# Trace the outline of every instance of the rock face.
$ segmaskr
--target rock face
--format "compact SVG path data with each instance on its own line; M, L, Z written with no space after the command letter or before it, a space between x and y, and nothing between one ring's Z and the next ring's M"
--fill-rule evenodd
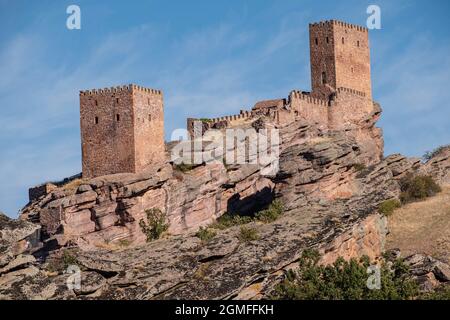
M250 119L242 124L242 128L279 129L280 139L279 171L275 174L264 174L265 167L258 165L227 165L221 162L198 166L184 171L170 162L137 174L118 174L81 181L73 191L60 187L34 201L22 210L20 222L2 218L0 273L0 298L53 299L252 299L267 297L276 284L283 279L286 270L296 267L299 258L305 249L316 248L322 253L322 264L332 263L339 255L347 259L364 255L376 260L384 250L384 243L388 228L386 218L376 211L382 201L398 197L400 193L399 180L410 173L430 174L444 184L449 182L450 155L446 150L427 162L395 155L380 159L382 144L381 132L374 126L379 113L374 112L360 131L324 131L318 127L298 120L279 127L266 119ZM282 216L272 223L251 222L247 227L255 229L257 241L242 241L240 226L216 231L217 235L209 242L201 241L194 233L199 227L209 225L226 212L251 214L265 207L276 198L285 206ZM138 222L145 217L145 209L159 208L168 218L170 236L147 244ZM447 266L433 261L422 275L430 281L447 281L449 275ZM74 276L66 270L74 265L80 269L81 287L68 287ZM43 241L43 248L39 251L39 240Z
M426 162L426 163L421 169L421 173L433 176L439 183L444 184L450 184L450 146L446 146L448 147L443 148L439 153Z
M137 244L142 244L146 239L139 227L139 221L145 218L146 209L157 208L164 212L170 225L169 232L174 235L193 230L211 223L226 212L254 212L271 202L274 195L285 193L285 185L295 183L296 187L294 193L330 199L347 198L353 195L357 187L354 183L355 172L353 165L360 163L373 163L369 159L379 158L378 151L363 150L352 135L347 135L341 132L322 132L317 127L298 121L280 127L281 150L280 165L282 169L276 177L264 174L265 167L260 165L224 165L221 161L217 164L201 165L187 172L182 172L173 168L170 163L136 174L117 174L83 181L75 192L60 187L32 202L21 211L21 218L41 224L44 237L54 239L63 245L69 241L74 241L80 245L88 247L125 240ZM258 122L258 130L268 127L274 128L273 124L258 118L247 123L247 128L253 128ZM284 196L287 203L291 203L289 196ZM294 176L292 182L287 175Z
M379 200L398 196L399 190L396 181L408 172L417 172L434 175L441 183L449 183L450 151L446 150L423 165L416 159L407 159L400 155L392 155L381 161L382 135L375 125L381 111L377 108L360 125L360 130L338 131L322 131L319 127L300 121L295 121L279 127L260 116L256 119L249 118L242 128L279 128L280 144L279 170L276 175L265 175L263 165L225 165L221 162L214 164L200 165L184 173L168 163L137 174L117 174L83 181L74 192L60 187L32 202L21 211L21 219L41 224L44 238L57 241L61 246L71 241L87 248L125 241L135 244L144 244L146 239L139 226L139 221L145 219L145 210L157 208L166 214L170 234L179 234L197 229L213 222L226 212L252 213L266 206L274 197L282 199L287 211L303 205L306 198L327 201L351 198L366 193L373 197L375 193L368 191L375 186L381 186Z

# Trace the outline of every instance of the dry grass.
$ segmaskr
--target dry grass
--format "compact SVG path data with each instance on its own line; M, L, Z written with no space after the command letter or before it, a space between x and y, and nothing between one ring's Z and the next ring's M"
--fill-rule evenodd
M308 142L309 144L314 145L318 144L332 141L332 138L328 137L314 137L308 140Z
M428 254L447 262L450 263L450 186L444 186L441 193L424 201L408 204L397 210L389 217L389 225L390 233L387 237L386 249L396 248L400 248L404 255L415 253L415 252Z
M68 192L72 192L74 193L80 185L81 185L86 181L82 179L75 179L62 186L63 190Z

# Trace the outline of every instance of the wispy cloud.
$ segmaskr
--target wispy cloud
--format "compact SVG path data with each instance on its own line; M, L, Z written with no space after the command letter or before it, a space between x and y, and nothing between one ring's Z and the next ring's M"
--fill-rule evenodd
M450 92L447 87L450 80L450 58L448 54L450 47L449 43L436 43L425 33L416 34L410 42L397 50L398 54L379 57L381 64L375 75L379 80L377 88L379 100L384 108L384 113L381 123L384 130L387 148L387 153L399 152L411 156L422 155L425 151L450 141L450 128L449 124L450 110L447 105L450 98Z

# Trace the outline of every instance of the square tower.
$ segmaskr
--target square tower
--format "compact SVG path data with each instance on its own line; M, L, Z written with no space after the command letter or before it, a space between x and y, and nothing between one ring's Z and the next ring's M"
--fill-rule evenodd
M163 95L160 90L148 89L133 84L121 87L84 91L80 91L80 119L82 150L82 163L83 177L88 178L117 173L135 173L154 163L162 162L165 157L164 128Z
M370 63L370 51L368 33L367 28L334 20L309 24L312 93L317 97L326 99L339 88L343 88L355 90L364 93L370 100L372 97Z

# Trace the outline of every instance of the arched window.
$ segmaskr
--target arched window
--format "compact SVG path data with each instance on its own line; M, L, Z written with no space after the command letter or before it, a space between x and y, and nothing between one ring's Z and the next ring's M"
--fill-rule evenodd
M322 72L321 80L322 84L326 84L327 82L326 76L326 72Z

